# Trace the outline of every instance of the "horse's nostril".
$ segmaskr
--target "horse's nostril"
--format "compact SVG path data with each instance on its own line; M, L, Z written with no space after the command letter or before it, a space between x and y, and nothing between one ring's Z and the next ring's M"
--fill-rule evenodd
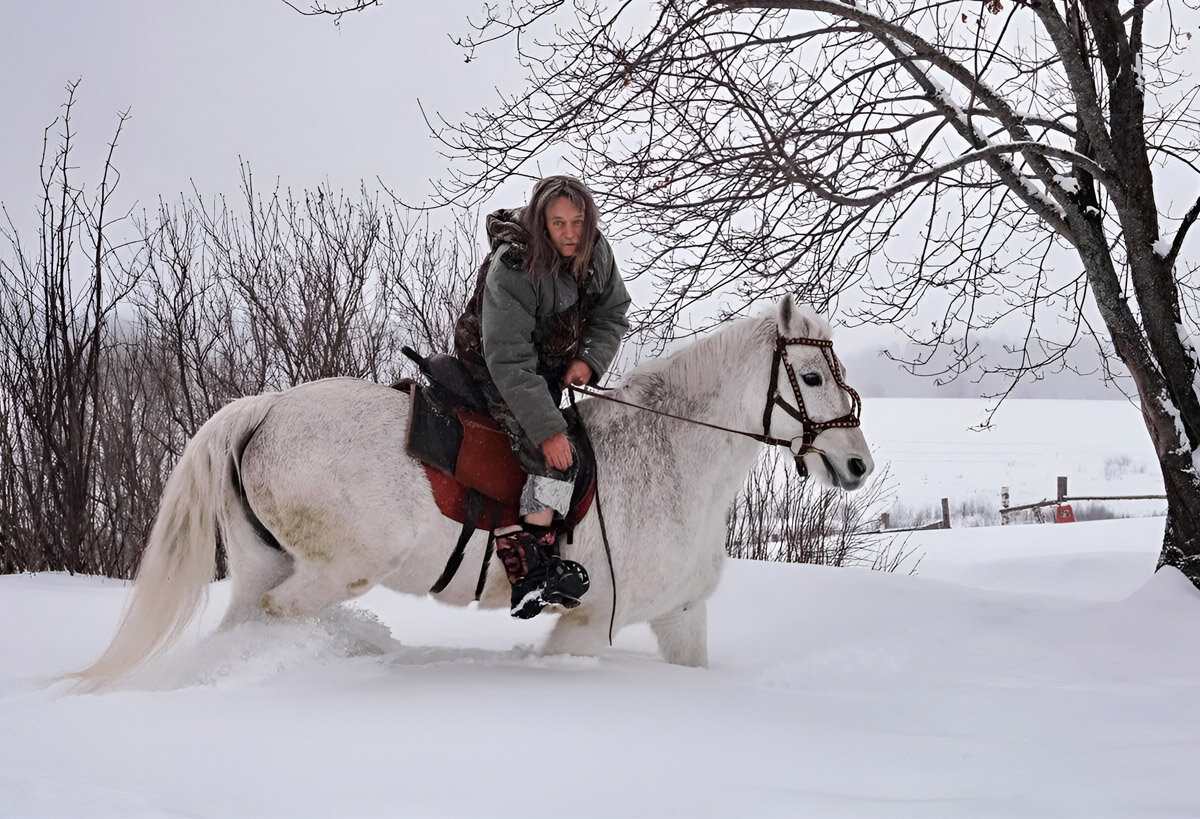
M849 460L849 468L852 474L856 477L860 477L866 474L867 470L865 462L860 458L855 457Z

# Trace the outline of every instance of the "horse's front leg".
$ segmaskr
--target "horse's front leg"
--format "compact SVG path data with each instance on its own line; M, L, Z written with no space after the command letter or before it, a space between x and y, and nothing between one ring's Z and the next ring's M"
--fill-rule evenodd
M559 617L542 650L542 654L563 654L583 656L597 656L602 652L607 644L609 619L606 607L595 606L585 603L580 606L563 614ZM593 587L592 594L596 593Z
M707 636L707 617L705 601L700 600L688 604L665 616L651 621L650 626L657 639L661 654L666 661L673 664L696 667L708 667Z

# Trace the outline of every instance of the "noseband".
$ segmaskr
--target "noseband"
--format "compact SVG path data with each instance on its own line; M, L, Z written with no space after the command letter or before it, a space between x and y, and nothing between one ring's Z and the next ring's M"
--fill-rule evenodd
M841 364L833 350L831 340L810 338L789 338L777 334L772 363L772 375L767 394L763 417L764 438L768 443L791 446L792 441L771 437L771 420L775 407L779 407L803 425L801 448L795 455L798 462L807 453L820 451L814 445L816 437L823 431L833 428L852 428L860 426L861 399L858 393L847 385L843 377ZM821 350L835 382L850 396L852 404L850 412L829 421L815 421L809 416L795 371L787 353L787 348L794 345L814 346ZM798 406L787 403L779 393L780 364L786 373Z

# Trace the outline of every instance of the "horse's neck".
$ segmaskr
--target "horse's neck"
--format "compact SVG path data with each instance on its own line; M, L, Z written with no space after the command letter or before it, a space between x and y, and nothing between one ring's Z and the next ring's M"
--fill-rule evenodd
M763 342L763 332L757 321L743 320L723 331L682 349L669 357L637 370L627 379L625 391L633 402L650 406L655 410L739 430L755 431L755 411L751 406L756 400L759 413L765 399L771 351Z
M659 417L655 423L665 438L673 440L674 457L679 460L684 473L702 479L701 484L712 493L706 500L722 509L733 498L761 451L761 443L745 435L728 432L760 433L771 359L770 342L761 324L746 319L715 335L687 347L667 358L637 370L628 379L620 397L676 418ZM685 418L702 424L685 423L677 418ZM725 428L714 429L703 424Z

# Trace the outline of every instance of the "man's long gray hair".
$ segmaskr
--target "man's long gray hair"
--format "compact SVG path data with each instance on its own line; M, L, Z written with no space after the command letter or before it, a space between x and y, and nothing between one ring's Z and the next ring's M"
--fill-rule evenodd
M545 177L536 184L522 215L524 226L529 235L525 258L525 268L527 275L534 277L555 275L564 261L549 235L546 219L546 209L560 197L566 198L583 211L584 223L582 234L572 262L572 272L575 279L580 282L591 265L591 258L599 233L597 208L590 190L579 179L563 175Z

